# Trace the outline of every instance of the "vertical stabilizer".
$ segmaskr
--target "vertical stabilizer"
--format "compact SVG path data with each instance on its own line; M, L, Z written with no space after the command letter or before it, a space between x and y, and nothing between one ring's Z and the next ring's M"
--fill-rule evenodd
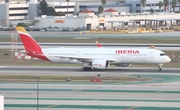
M100 48L102 48L102 44L96 41L95 41L97 46Z
M15 30L17 30L21 40L22 41L25 48L27 54L30 56L45 60L49 60L44 54L42 51L42 48L40 46L33 38L23 27L19 26L15 28L17 29Z
M17 29L15 30L17 30L22 42L23 42L24 48L25 46L26 51L38 53L36 54L42 54L40 45L36 42L33 38L23 27L19 26L15 28Z

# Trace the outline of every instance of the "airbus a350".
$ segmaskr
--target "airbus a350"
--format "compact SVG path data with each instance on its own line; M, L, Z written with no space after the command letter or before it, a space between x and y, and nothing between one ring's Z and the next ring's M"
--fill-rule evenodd
M53 62L57 62L62 63L60 62L76 63L80 63L83 65L82 69L83 71L87 70L100 69L107 69L112 65L120 66L121 67L128 66L131 64L159 64L158 71L162 71L162 65L171 61L171 60L163 51L155 49L151 49L129 48L82 48L42 48L33 38L23 27L15 27L18 32L25 49L27 55L41 59Z

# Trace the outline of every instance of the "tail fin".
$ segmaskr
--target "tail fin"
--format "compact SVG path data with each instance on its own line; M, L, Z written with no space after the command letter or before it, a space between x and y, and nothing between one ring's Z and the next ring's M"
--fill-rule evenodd
M102 46L99 42L95 41L97 46L100 48L102 48Z
M19 26L17 26L16 29L17 30L22 42L23 42L23 44L27 52L34 52L38 54L42 54L41 47L40 46L33 38L23 27Z

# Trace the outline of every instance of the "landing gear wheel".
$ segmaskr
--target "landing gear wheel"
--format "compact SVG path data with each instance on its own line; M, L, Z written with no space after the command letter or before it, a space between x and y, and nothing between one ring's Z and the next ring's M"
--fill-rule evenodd
M161 71L163 69L159 68L158 67L158 71Z
M81 67L83 68L80 70L85 71L85 67Z
M162 69L163 64L159 64L158 72L159 71L163 70Z
M90 67L82 67L82 69L80 70L85 71L91 71L93 69Z
M90 71L93 69L91 67L87 67L87 70Z

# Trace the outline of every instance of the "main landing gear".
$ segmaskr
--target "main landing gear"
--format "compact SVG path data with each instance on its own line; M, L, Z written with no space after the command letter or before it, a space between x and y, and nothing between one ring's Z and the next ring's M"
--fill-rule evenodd
M163 64L159 64L158 72L159 71L163 70L162 69Z
M82 69L80 70L85 71L91 71L92 69L92 67L82 67Z

